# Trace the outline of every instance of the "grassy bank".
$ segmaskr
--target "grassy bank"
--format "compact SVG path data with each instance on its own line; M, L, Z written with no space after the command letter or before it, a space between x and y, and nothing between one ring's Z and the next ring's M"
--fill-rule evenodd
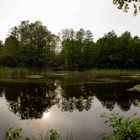
M140 79L140 71L136 70L135 71L131 70L126 70L110 69L91 69L93 70L83 71L85 72L73 71L67 71L51 72L46 72L42 74L46 75L44 76L50 79L68 80L76 81L81 80L88 80L105 79L118 79L118 80L133 79L137 80Z
M29 75L35 74L36 73L28 69L24 68L12 68L4 67L0 67L0 78L3 79L14 79L25 78Z
M140 79L140 71L138 70L127 70L109 69L94 69L82 72L76 71L60 71L56 72L52 71L39 71L41 72L31 70L24 68L16 68L0 67L0 79L35 79L52 80L64 80L72 81L87 80L104 79L121 79L119 80L126 79Z

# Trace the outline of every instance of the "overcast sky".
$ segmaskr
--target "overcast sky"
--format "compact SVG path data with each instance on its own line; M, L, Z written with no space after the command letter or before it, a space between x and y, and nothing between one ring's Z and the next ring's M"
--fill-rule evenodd
M131 32L133 36L134 35L139 35L140 37L140 15L133 17L133 13L131 12L127 13L127 14L118 9L112 4L112 0L0 0L0 40L4 40L8 34L9 29L14 26L20 24L20 21L24 20L28 20L33 22L37 20L39 20L43 22L43 24L47 26L49 30L56 34L62 30L63 29L68 28L72 28L76 30L83 28L83 29L92 31L95 39L96 40L100 37L101 37L106 33L112 30L113 30L119 35L126 30Z

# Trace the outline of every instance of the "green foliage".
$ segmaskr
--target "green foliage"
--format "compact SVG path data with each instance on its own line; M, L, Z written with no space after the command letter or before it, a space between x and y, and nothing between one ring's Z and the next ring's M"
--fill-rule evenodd
M134 10L134 15L137 15L140 11L140 3L139 5L140 0L113 0L113 4L114 4L119 8L117 9L121 9L125 12L128 12L129 8L130 10L131 4L133 6Z
M113 130L112 134L108 134L106 133L102 134L102 138L105 140L140 140L140 118L138 118L137 119L136 114L134 114L130 117L125 117L121 116L117 113L114 113L109 116L104 114L104 115L101 116L104 117L106 119L105 123L109 123L109 126L113 128Z
M58 132L56 131L58 130L52 129L48 132L50 132L50 140L60 140L60 137Z
M9 129L6 133L5 140L19 140L21 138L21 134L22 130L21 128L14 128L13 127L9 128ZM25 140L31 140L29 138L25 138Z
M35 23L31 23L28 21L22 21L20 25L16 26L11 29L10 36L7 38L6 39L4 46L5 46L4 49L2 56L2 65L6 66L15 67L26 67L42 69L43 68L49 67L49 66L55 50L57 39L57 37L50 32L47 28L47 27L43 25L40 21L36 21Z
M39 21L32 23L28 21L22 21L20 25L13 27L9 35L3 44L0 40L0 66L11 67L16 67L32 69L39 70L52 70L57 71L62 70L83 71L95 68L106 69L140 69L140 64L139 66L140 58L140 38L137 36L132 37L130 32L126 31L122 35L118 37L114 31L109 32L95 42L93 40L93 35L91 31L82 29L75 31L72 29L66 29L61 32L59 36L53 34Z
M91 32L89 30L85 31L82 29L76 32L72 29L65 29L67 30L63 30L61 34L62 34L62 38L61 43L62 41L62 47L61 45L62 50L61 53L60 53L63 60L63 64L62 66L64 70L79 70L84 71L82 70L91 68L93 63L92 64L93 48L94 44L92 36L93 36Z
M0 39L0 48L3 47L3 43Z
M14 79L19 78L25 78L29 75L33 75L31 74L36 73L32 71L25 68L14 68L4 67L0 67L0 78L16 78Z
M6 133L5 140L19 140L21 137L22 129L20 128L14 128L13 127L9 128L9 129ZM60 140L60 136L58 132L56 131L58 130L52 129L48 132L50 132L50 136L48 138L48 136L44 138L42 136L41 139L48 140L46 139L53 140ZM25 140L29 140L31 139L27 137L26 139L25 137Z
M122 69L130 69L139 68L138 61L140 57L138 53L136 52L139 50L140 46L140 41L139 37L136 37L132 38L130 33L126 31L127 32L123 33L119 38L113 31L111 32L110 32L106 35L98 40L96 43L94 51L95 52L94 59L95 64L94 62L96 68L105 68Z
M103 37L99 39L95 44L92 39L92 35L90 31L85 31L81 29L77 32L71 29L71 30L65 29L62 33L62 51L60 52L59 59L61 63L61 68L64 70L76 70L83 71L87 69L96 68L100 68L105 69L103 68L110 69L139 69L140 67L139 63L140 57L140 41L139 37L135 36L134 39L131 35L130 32L124 32L121 36L117 37L116 32L112 31L108 33Z

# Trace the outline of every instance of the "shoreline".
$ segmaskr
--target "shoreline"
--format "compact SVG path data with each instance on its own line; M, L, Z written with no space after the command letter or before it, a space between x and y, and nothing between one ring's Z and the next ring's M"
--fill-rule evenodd
M14 68L0 67L0 82L17 82L21 83L28 82L50 82L56 80L63 82L77 82L77 83L81 82L85 82L90 83L90 82L95 83L107 83L122 82L139 81L140 79L140 70L128 70L110 69L94 69L81 72L77 71L56 71L58 72L52 71L34 71L29 69L23 68Z

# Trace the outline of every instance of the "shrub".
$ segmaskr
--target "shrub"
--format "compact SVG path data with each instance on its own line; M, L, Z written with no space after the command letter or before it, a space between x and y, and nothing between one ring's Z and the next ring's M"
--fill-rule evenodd
M108 134L106 133L102 134L102 139L105 140L140 140L140 118L137 118L135 113L134 115L133 113L133 115L129 117L125 117L121 116L117 113L112 113L112 114L108 116L109 115L105 115L105 114L100 117L104 117L106 119L105 123L109 123L109 126L113 128L113 130L112 134Z
M22 129L20 128L12 128L14 127L10 128L9 129L6 133L5 140L18 140L21 136L20 135L22 131Z

